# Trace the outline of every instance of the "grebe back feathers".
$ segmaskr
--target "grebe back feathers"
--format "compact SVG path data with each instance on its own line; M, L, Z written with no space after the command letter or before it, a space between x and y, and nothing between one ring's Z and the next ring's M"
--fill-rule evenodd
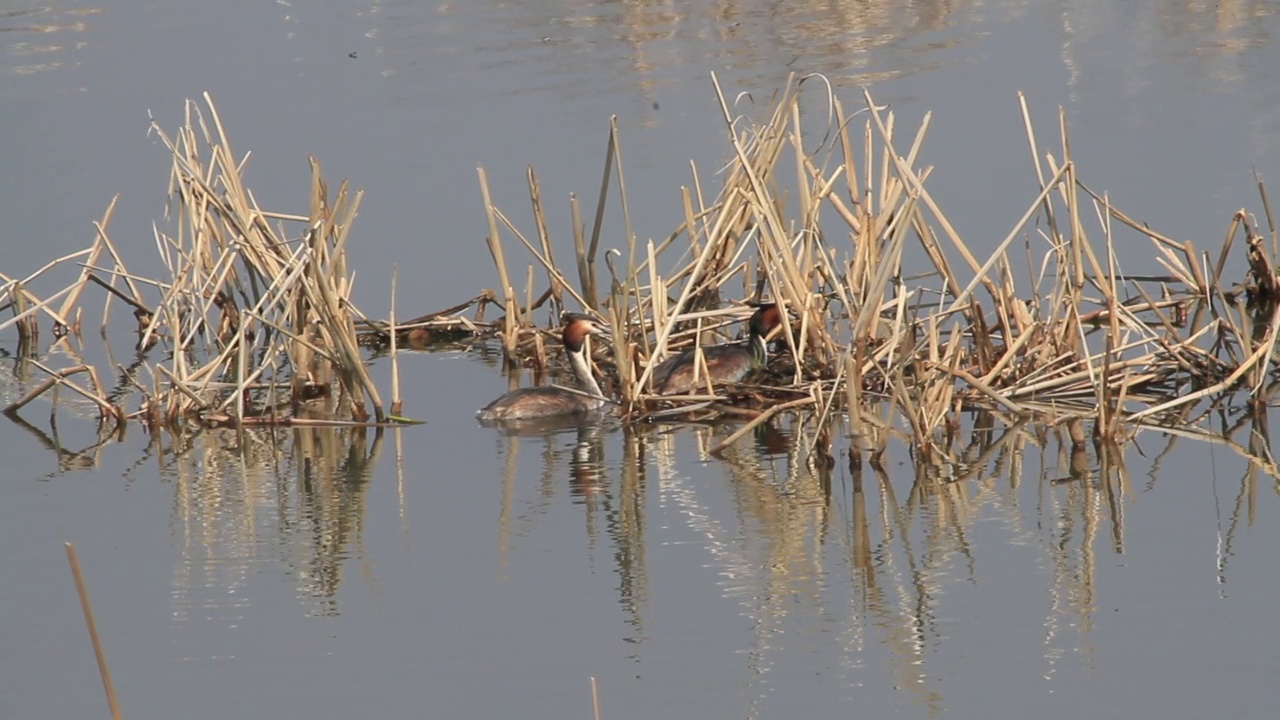
M653 386L656 393L662 395L679 395L693 393L706 386L708 377L712 383L739 382L753 369L762 366L767 360L767 337L782 321L780 312L774 303L760 304L749 320L746 344L726 344L710 346L701 348L705 362L705 374L699 373L695 384L695 366L696 350L691 349L664 361L653 371Z

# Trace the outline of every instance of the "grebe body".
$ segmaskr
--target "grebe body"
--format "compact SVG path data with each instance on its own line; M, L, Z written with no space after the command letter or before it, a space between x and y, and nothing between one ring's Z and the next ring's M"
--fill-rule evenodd
M695 366L696 350L691 349L664 361L653 371L653 386L656 393L662 395L680 395L696 393L706 387L708 376L712 383L739 382L753 369L762 366L767 360L767 335L782 322L780 313L775 304L766 304L760 306L751 317L749 323L748 338L745 344L728 344L705 347L701 349L705 362L705 368L700 370L695 383Z
M562 332L562 341L566 355L578 381L580 392L561 387L549 386L522 388L506 393L478 411L477 416L481 421L490 422L579 416L588 414L602 407L606 401L591 371L585 348L587 334L604 334L602 326L586 315L570 314Z

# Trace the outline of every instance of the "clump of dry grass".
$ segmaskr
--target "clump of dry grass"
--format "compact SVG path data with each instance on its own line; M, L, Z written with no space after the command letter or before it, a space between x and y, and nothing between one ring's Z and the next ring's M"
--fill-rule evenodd
M533 171L528 174L540 242L536 248L494 204L481 176L492 250L505 291L504 348L514 359L532 350L534 275L530 267L523 306L506 275L502 233L517 238L549 279L541 298L568 296L611 321L615 336L596 360L612 375L625 420L755 418L742 432L782 411L808 408L821 418L843 410L857 432L893 427L899 414L917 452L925 459L943 457L963 409L986 408L1011 423L1030 418L1071 427L1073 439L1083 440L1086 420L1099 441L1123 441L1143 425L1179 422L1197 401L1244 395L1259 409L1279 383L1273 358L1280 308L1276 231L1264 185L1258 184L1272 239L1269 245L1243 209L1232 218L1215 263L1190 242L1177 242L1126 215L1078 178L1064 116L1059 116L1059 144L1051 149L1039 146L1025 99L1020 99L1035 179L1026 210L986 260L979 260L925 186L932 168L919 164L930 119L928 114L900 151L896 116L863 92L864 108L851 116L827 85L828 124L817 147L808 147L799 98L822 78L791 79L774 97L759 122L737 116L718 84L714 85L728 131L729 157L717 195L708 199L695 166L689 186L681 189L683 222L661 242L641 242L630 230L616 123L612 126L590 250L573 204L579 292L553 262ZM716 387L702 396L669 398L652 395L650 382L655 364L677 351L727 338L718 330L749 315L752 309L724 298L777 302L787 319L774 341L786 350L749 384ZM617 187L626 247L611 250L610 293L597 300L595 259L603 207L611 186ZM1151 242L1167 275L1127 276L1118 265L1115 250L1119 233ZM1244 279L1231 286L1225 276L1231 249L1243 243L1248 264ZM916 243L929 264L923 273L902 265L907 243Z

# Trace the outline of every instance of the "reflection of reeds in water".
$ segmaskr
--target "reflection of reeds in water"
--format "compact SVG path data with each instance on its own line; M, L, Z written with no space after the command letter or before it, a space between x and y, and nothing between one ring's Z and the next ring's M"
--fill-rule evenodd
M172 479L175 489L175 528L181 538L181 558L174 569L174 616L179 623L192 622L194 617L234 626L250 601L244 589L256 566L263 563L278 566L281 559L292 568L301 603L311 614L337 613L336 595L343 579L345 562L361 553L367 482L383 442L379 433L371 444L363 429L299 428L291 430L212 431L179 440L167 449L157 440L151 449L161 466L161 475Z
M722 583L727 595L736 595L756 626L756 634L747 658L753 686L762 684L764 672L772 665L767 652L780 643L784 633L783 622L787 616L803 612L818 618L825 614L824 593L827 589L826 550L831 524L831 483L829 457L825 452L806 453L807 434L800 429L801 420L793 417L791 427L784 429L785 419L759 428L754 449L735 444L719 454L732 481L734 502L745 531L742 553L757 570L732 583ZM760 688L752 696L763 696Z
M27 75L63 68L69 64L76 64L71 53L83 46L88 24L84 18L101 13L101 8L75 8L44 6L8 9L0 8L0 38L5 39L4 54L12 58L1 61L0 74Z
M382 70L389 76L420 63L420 48L430 46L447 55L480 58L480 70L504 71L513 67L535 68L520 91L591 94L638 90L652 102L664 82L689 80L686 68L724 67L726 75L747 76L753 85L781 82L787 71L823 72L845 86L878 82L935 68L955 59L944 51L995 34L1028 31L1025 25L1009 29L1009 22L1037 11L1043 19L1032 30L1057 48L1070 85L1079 86L1085 70L1081 65L1096 42L1112 44L1121 37L1124 59L1092 72L1106 75L1101 82L1111 84L1117 71L1135 89L1148 85L1169 59L1186 60L1191 79L1234 85L1265 80L1266 64L1247 61L1245 53L1268 42L1267 16L1277 11L1272 0L1231 0L1213 3L1183 0L1135 5L1098 0L985 0L864 0L769 2L762 0L719 0L709 3L672 3L666 0L628 0L624 2L523 3L474 2L418 8L375 1L366 16L376 24L369 32L381 56L401 55ZM660 117L655 112L634 120L648 125Z
M1077 444L1071 430L1024 424L1002 429L987 412L971 414L945 473L916 471L909 491L901 494L877 454L865 460L841 441L826 440L848 436L838 425L816 434L813 425L793 416L760 434L754 447L739 443L712 456L720 429L699 425L680 435L654 431L644 436L659 477L660 503L707 540L700 544L718 575L725 597L734 600L752 622L754 637L745 658L755 693L765 693L769 669L785 644L804 641L788 631L819 618L844 649L849 683L856 684L865 669L863 654L869 644L888 648L894 683L927 707L939 710L944 700L930 680L929 657L949 639L939 621L949 586L980 584L992 573L983 548L1007 543L1040 559L1049 569L1043 640L1044 676L1051 680L1066 657L1091 665L1099 556L1125 552L1125 506L1135 500L1124 454L1115 444ZM701 477L695 482L676 471L674 443L680 438L691 440L704 458L719 457L732 485L733 510L726 512L707 500ZM1248 461L1225 544L1234 539L1236 526L1247 523L1263 460ZM1232 432L1263 440L1266 422L1240 423ZM849 453L848 477L839 477L831 456ZM1260 445L1254 458L1269 457L1270 450ZM643 467L643 458L623 464Z
M644 639L642 608L648 599L648 573L646 564L644 510L646 479L643 444L634 429L624 427L621 432L623 459L615 464L608 463L605 451L606 428L586 424L576 427L545 428L532 427L500 436L500 451L504 458L502 478L503 486L498 539L500 562L508 562L511 547L528 533L539 518L546 513L552 501L565 490L559 484L567 479L568 496L584 510L585 534L589 546L594 551L600 542L602 528L619 584L619 596L634 643ZM535 452L539 459L538 490L535 499L517 502L517 467L530 467L529 452ZM610 466L619 468L616 485L607 475Z

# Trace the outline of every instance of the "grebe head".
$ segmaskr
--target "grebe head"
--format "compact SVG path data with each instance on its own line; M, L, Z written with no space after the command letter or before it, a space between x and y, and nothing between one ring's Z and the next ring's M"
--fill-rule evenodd
M775 303L758 304L757 309L750 319L749 324L749 334L764 339L777 327L782 323L781 313Z
M609 327L587 315L575 313L566 313L561 317L564 324L562 332L562 343L569 362L580 385L593 397L604 398L603 394L594 376L585 346L586 337L590 334L609 335Z
M602 335L608 335L609 332L607 326L588 315L576 313L564 313L561 318L564 324L561 337L566 352L577 354L583 350L586 338L589 334Z

